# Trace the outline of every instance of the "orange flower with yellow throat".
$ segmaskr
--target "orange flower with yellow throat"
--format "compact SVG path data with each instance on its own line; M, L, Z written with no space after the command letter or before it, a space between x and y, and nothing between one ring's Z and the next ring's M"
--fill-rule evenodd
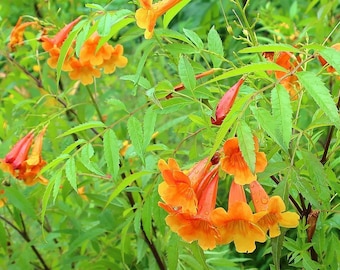
M255 174L252 172L244 159L241 151L239 147L238 138L237 137L229 139L225 142L223 149L225 156L221 160L221 167L225 172L234 176L235 183L242 185L251 183L257 179L256 173L263 172L267 165L267 161L265 153L259 151L259 144L257 138L254 137L254 141L248 143L254 143L255 147L256 162L255 165Z
M194 190L197 201L197 210L192 213L184 211L184 209L178 202L176 207L165 203L159 202L159 205L170 214L165 219L168 226L184 240L190 243L197 240L199 246L204 250L215 248L217 244L220 240L220 236L210 217L210 215L215 207L216 201L218 182L218 165L209 172L205 174L203 178L199 177L200 181L202 181L200 185L200 190ZM179 202L183 202L185 199L180 192L177 195Z
M141 8L138 9L135 14L136 22L139 28L145 29L144 36L147 40L152 38L157 19L164 14L170 9L180 2L182 1L180 0L162 0L158 2L153 4L151 0L140 0L139 3L140 1Z
M256 247L255 242L266 242L266 236L262 229L256 224L255 217L250 207L247 203L244 191L243 186L237 184L233 181L230 188L228 206L228 212L223 208L220 207L211 212L211 218L213 223L217 228L220 234L220 239L219 244L227 244L234 242L237 251L241 253L249 252L253 252Z
M299 215L293 212L285 212L286 207L281 197L277 196L269 197L264 189L258 181L255 181L250 184L250 188L252 200L257 214L254 215L256 224L266 233L269 231L269 236L272 238L279 236L281 234L280 230L280 226L287 228L294 228L298 226L299 222Z

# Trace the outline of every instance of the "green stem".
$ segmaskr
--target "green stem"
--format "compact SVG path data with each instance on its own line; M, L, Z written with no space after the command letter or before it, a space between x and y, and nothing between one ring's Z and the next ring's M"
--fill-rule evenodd
M98 105L95 99L92 94L91 90L88 85L87 87L86 85L86 88L93 104L100 120L101 121L103 121L103 118L98 106Z

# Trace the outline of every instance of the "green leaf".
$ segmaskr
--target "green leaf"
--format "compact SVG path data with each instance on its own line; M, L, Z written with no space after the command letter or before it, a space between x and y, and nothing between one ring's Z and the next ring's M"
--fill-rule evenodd
M62 170L60 170L56 172L53 176L54 187L53 188L53 204L54 204L57 197L59 193L61 186L60 187L62 176Z
M163 17L163 27L166 28L167 28L169 24L176 15L192 0L183 0L181 1L169 10L167 11Z
M262 62L260 63L254 63L227 71L220 75L204 83L205 84L209 84L232 77L242 75L249 73L256 73L258 72L271 70L272 71L282 71L286 72L288 71L284 68L280 66L275 63L269 62Z
M54 178L60 175L54 174L54 176L52 176L48 184L42 197L42 206L40 218L42 224L46 223L45 222L45 214L47 209L48 201L49 201L52 190L55 184L55 180Z
M105 13L99 20L98 24L98 28L97 30L99 35L101 36L105 36L109 34L110 33L111 25L111 16L113 16L109 13Z
M1 219L0 226L0 245L5 252L7 252L7 233L2 221Z
M333 67L334 67L336 71L340 74L340 55L339 51L333 48L329 47L330 48L325 48L319 52L322 57Z
M42 174L47 171L54 168L62 162L63 160L71 158L69 154L62 154L60 155L52 161L50 162L45 166L44 166L40 172L40 174Z
M179 256L178 243L180 241L178 236L176 234L172 233L167 244L167 250L166 248L167 254L167 265L169 270L177 270L179 260Z
M58 138L62 137L75 133L85 130L89 129L102 127L105 128L106 126L103 122L97 121L90 121L85 123L84 123L70 129L65 132L57 137Z
M238 99L234 104L224 120L217 133L214 144L209 155L211 158L220 147L221 144L226 137L226 136L230 129L237 119L242 111L242 109L245 103L250 99L253 94L248 94Z
M124 179L117 185L112 193L109 198L107 202L105 207L107 207L111 202L114 199L128 186L134 181L140 178L145 175L152 173L148 171L139 171L141 172L134 173L130 175Z
M86 2L85 7L92 9L100 10L101 11L106 11L104 10L106 9L101 6L97 4L93 3L87 3Z
M82 243L86 241L90 240L97 237L105 232L105 230L101 228L92 228L85 232L81 232L78 237L73 240L69 245L69 247L67 251L67 253L71 253L77 249L79 249Z
M285 152L289 152L287 146L283 143L282 138L278 133L277 123L276 123L274 118L273 117L270 113L270 112L263 108L259 107L257 108L253 108L252 110L255 117L257 121L260 125L261 127Z
M210 30L208 34L208 50L215 54L211 54L210 56L212 61L215 68L219 67L221 65L224 52L223 49L223 44L221 39L219 35L214 26L210 29Z
M65 166L65 171L66 177L70 184L73 188L76 192L77 190L77 182L76 178L77 178L76 170L76 166L74 157L72 157L66 161Z
M120 100L113 98L109 98L111 99L106 100L106 103L111 106L113 107L111 109L115 111L118 110L122 110L126 112L128 112L127 108L126 107L125 103L124 103Z
M318 77L315 73L307 71L302 72L298 72L296 75L298 76L300 82L304 87L320 108L338 129L340 129L340 119L337 107L336 106L329 91L325 86L320 77Z
M119 155L120 145L116 136L113 130L109 129L104 135L103 141L104 147L104 155L108 168L109 171L112 176L113 179L116 179L119 171L120 157Z
M120 80L125 80L130 81L134 83L134 85L137 85L143 87L144 89L148 89L151 88L151 84L146 78L142 77L141 76L137 78L136 75L125 75L120 77Z
M278 85L272 90L271 94L272 112L273 118L276 124L277 133L275 134L279 137L277 139L284 145L284 149L288 149L292 133L292 110L290 101L290 97L288 93L282 85Z
M24 196L23 192L18 190L16 186L12 186L10 187L6 187L4 188L5 192L5 196L7 197L9 202L12 204L23 213L32 218L33 219L35 219L36 215L34 208L31 202Z
M133 145L138 156L142 159L142 160L144 164L144 154L145 150L143 142L144 142L143 135L142 126L139 120L136 118L132 116L128 119L127 126L128 131L132 144Z
M299 51L298 49L288 44L269 44L267 45L260 45L252 47L245 48L240 50L239 53L253 53L272 52L279 52L283 51L292 52L298 53Z
M90 171L98 175L104 176L105 174L99 170L97 163L92 162L91 159L92 158L94 154L94 150L92 145L90 144L88 144L84 146L81 152L80 159L80 160L85 167Z
M256 161L255 146L253 135L251 130L249 126L244 121L240 121L238 124L237 131L237 135L239 143L239 145L242 155L248 166L253 174L255 174L255 165Z
M179 74L180 78L186 89L191 90L192 90L195 88L196 84L195 74L193 69L188 59L182 56L181 55L178 66Z
M76 148L81 145L87 143L87 141L83 139L79 139L73 143L65 148L62 152L63 155L64 153L67 157L67 153L68 154Z
M183 29L184 34L200 49L203 49L204 47L203 41L201 39L194 31L187 29Z
M283 242L284 240L285 234L281 233L279 236L271 239L272 251L273 261L276 270L280 270L280 265L281 254L283 246Z
M148 108L144 116L144 121L143 125L144 131L144 137L143 146L145 150L146 148L150 142L153 134L157 117L157 113L155 111L153 106L152 106Z
M152 199L150 195L149 197L145 198L142 209L142 222L144 231L148 238L149 239L151 239L152 235L152 209L153 205L152 204Z
M309 177L312 180L315 191L314 193L316 193L319 197L323 204L322 209L326 210L330 207L329 203L331 200L331 194L330 192L328 179L325 171L323 166L315 155L309 151L307 151L303 150L302 152L301 150L302 158L303 162L304 160L304 164L307 169Z

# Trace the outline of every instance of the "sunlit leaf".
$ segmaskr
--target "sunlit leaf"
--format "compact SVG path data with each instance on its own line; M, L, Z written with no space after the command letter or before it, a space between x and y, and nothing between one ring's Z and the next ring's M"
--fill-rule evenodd
M59 138L62 137L75 133L86 130L94 128L97 128L101 127L103 128L107 126L102 122L98 121L90 121L85 123L84 123L70 129L66 131L62 134L58 136Z
M195 88L196 84L195 74L193 69L188 59L187 58L182 56L179 61L178 67L179 73L180 78L185 87L189 90L193 90Z
M66 177L70 184L76 192L77 190L77 173L75 161L74 157L72 157L66 161L65 165L65 169Z
M298 72L297 75L301 84L303 85L306 90L318 105L321 109L337 128L340 129L340 119L338 110L335 104L329 91L325 86L323 82L320 77L316 76L316 74L312 72L308 71Z
M255 149L255 145L253 136L252 132L250 128L246 123L245 121L240 121L238 124L237 131L237 135L240 149L243 157L252 173L255 174L255 164L256 160Z
M155 126L157 117L157 113L155 112L154 107L149 107L145 113L144 117L143 128L144 134L143 139L144 137L143 143L143 147L146 148L150 142L153 134L155 130Z
M277 85L272 91L271 95L272 109L272 113L276 126L277 133L275 134L279 137L277 139L282 142L285 148L283 149L288 149L292 133L292 111L289 94L282 85Z
M223 49L223 44L219 34L216 30L215 27L212 27L209 32L208 35L208 50L215 54L211 54L210 56L214 67L216 68L220 66L222 62L224 52Z
M137 154L141 159L144 163L144 154L145 150L143 140L143 133L142 126L139 120L136 118L132 116L133 117L130 117L127 123L128 132L133 146L134 146L135 150Z
M187 29L183 29L184 34L200 49L203 49L204 45L203 41L201 39L194 31Z
M299 51L300 50L288 44L269 44L267 45L261 45L250 47L244 48L240 50L239 49L239 53L246 53L273 52L280 52L285 51L290 52L294 52L298 53Z
M167 28L169 24L176 15L192 0L183 0L181 1L165 13L163 17L163 27L166 28Z
M104 135L104 142L103 140L104 148L104 155L108 168L108 169L111 174L113 179L116 179L119 171L120 157L119 155L120 145L116 136L113 130L109 129Z

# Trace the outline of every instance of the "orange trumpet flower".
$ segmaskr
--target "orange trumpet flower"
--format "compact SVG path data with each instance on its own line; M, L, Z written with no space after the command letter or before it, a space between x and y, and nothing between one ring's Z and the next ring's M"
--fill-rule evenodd
M144 36L147 40L152 38L157 19L181 1L182 0L162 0L154 4L153 5L152 0L140 0L139 3L140 1L141 8L138 9L135 14L136 22L139 28L145 29Z
M295 213L291 212L284 212L286 209L285 205L281 197L277 196L269 197L266 192L258 181L253 181L250 185L251 196L257 213L254 216L256 224L266 233L269 231L269 236L272 238L276 237L280 235L280 227L290 228L294 228L298 226L299 222L299 215Z
M238 140L237 136L234 138L228 139L225 143L223 148L224 150L225 157L221 159L221 165L222 169L229 174L234 175L234 181L238 184L245 185L243 184L248 184L257 179L256 173L264 171L267 165L267 161L265 153L259 151L259 146L257 138L254 137L254 142L248 142L255 144L255 153L256 157L255 170L255 174L253 174L247 164L242 155L242 153L239 147Z
M228 212L225 211L225 209L220 207L215 209L211 214L211 218L213 223L217 228L221 236L219 244L227 244L234 242L237 251L242 253L254 251L256 247L255 242L265 242L266 238L265 234L259 226L255 222L254 215L249 205L247 204L246 199L242 185L238 185L233 181L231 185L229 193Z
M24 40L24 33L25 29L29 26L37 25L37 22L28 22L22 23L22 17L19 17L18 21L17 22L10 35L10 40L8 44L8 49L9 47L10 51L14 51L16 46L19 46L23 44Z

